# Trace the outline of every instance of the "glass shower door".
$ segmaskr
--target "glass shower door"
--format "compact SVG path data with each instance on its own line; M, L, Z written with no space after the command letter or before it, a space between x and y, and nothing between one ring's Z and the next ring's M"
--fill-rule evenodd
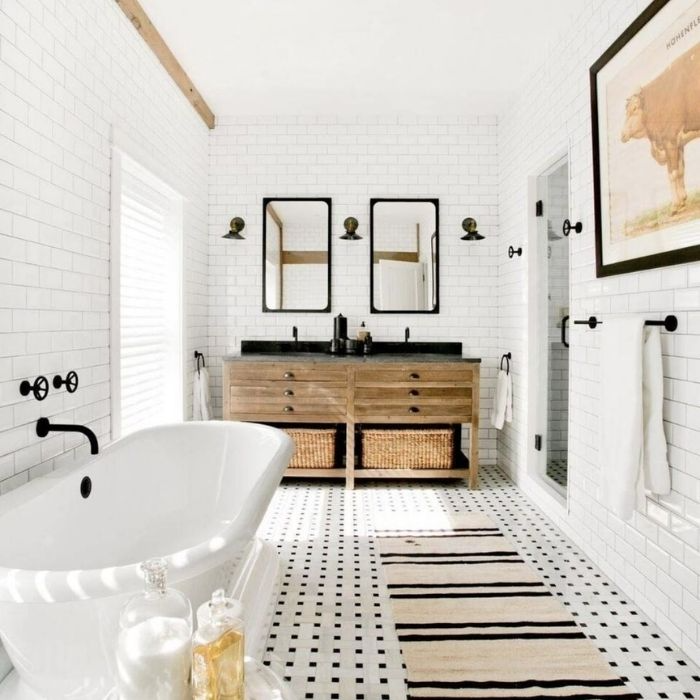
M568 162L563 162L547 174L544 207L547 225L547 261L546 266L547 288L547 389L546 396L547 412L545 477L556 490L565 494L568 480L568 427L569 379L569 238L562 233L563 221L569 217L569 185Z

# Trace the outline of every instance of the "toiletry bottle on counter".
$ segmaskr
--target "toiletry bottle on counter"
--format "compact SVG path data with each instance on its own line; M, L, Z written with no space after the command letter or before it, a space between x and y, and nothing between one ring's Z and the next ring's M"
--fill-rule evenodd
M200 607L197 612L198 628L193 640L192 651L192 672L193 700L244 700L245 695L244 678L244 625L242 617L242 606L238 601L226 598L223 590L219 589L213 593L211 602Z
M365 321L362 321L357 333L357 340L360 342L364 342L369 334L369 332L366 327Z
M117 687L120 700L187 700L191 697L189 681L191 665L192 608L188 600L180 591L167 588L167 562L163 559L152 559L142 564L145 583L145 592L131 599L122 610L120 617L120 630L117 645Z

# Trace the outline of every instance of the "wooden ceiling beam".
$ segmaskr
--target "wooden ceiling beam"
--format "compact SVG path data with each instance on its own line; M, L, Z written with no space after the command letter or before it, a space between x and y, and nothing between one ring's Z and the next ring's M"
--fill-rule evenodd
M114 0L159 60L179 88L203 120L210 130L215 127L215 116L178 61L143 9L138 0Z

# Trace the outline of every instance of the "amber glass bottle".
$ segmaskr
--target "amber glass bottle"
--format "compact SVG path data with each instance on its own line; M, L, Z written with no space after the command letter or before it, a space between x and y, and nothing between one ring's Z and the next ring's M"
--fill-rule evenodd
M193 700L244 700L244 625L239 613L233 611L222 590L216 590L213 595L209 607L209 620L205 619L193 637L192 678Z

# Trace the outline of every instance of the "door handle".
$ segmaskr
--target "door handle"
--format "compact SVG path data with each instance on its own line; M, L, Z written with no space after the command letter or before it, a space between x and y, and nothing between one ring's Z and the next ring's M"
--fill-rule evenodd
M567 315L562 318L561 325L561 341L563 345L567 348L570 346L566 339L566 332L567 324L571 316Z

